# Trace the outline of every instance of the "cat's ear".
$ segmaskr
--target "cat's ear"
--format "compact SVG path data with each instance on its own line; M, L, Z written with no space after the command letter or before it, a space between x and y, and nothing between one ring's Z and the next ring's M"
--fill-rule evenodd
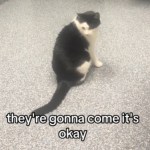
M77 13L77 17L78 15L80 18L81 14L82 13Z
M77 18L78 20L82 20L82 14L81 13L77 13Z
M99 12L96 12L94 16L95 19L100 19L100 15Z

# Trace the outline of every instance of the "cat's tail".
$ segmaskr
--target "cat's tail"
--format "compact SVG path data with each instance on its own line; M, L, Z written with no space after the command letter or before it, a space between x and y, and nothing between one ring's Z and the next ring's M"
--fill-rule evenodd
M72 84L70 82L66 81L60 81L57 86L57 88L50 102L47 104L33 111L32 113L35 113L35 115L43 115L53 111L54 110L59 106L65 97L69 90L72 86Z

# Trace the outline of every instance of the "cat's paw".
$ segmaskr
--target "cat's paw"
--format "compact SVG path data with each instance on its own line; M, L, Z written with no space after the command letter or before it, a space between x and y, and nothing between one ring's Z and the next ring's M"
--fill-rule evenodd
M98 68L102 66L104 64L100 61L98 60L94 63L95 67L99 67Z

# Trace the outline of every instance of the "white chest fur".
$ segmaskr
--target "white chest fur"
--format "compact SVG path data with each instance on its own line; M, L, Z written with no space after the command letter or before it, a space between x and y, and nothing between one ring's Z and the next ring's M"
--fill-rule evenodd
M89 43L89 46L87 50L89 52L91 60L90 58L90 61L86 61L81 64L81 65L77 67L77 71L82 74L84 75L83 79L80 79L83 81L85 79L86 75L88 72L92 62L96 65L94 66L98 66L98 68L101 64L99 66L98 62L99 63L98 59L97 59L95 54L94 51L95 42L96 42L98 28L90 29L88 24L85 22L81 23L76 19L78 18L74 18L73 22L77 25L76 26L81 34L84 36Z
M73 21L76 25L76 26L80 32L88 41L90 45L93 44L91 45L95 44L95 43L97 36L98 31L98 27L93 29L89 29L89 25L85 22L81 23L78 21L76 17L75 17Z

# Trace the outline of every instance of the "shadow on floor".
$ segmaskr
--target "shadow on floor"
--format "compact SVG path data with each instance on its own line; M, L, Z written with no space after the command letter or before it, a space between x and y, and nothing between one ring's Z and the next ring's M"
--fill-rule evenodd
M115 73L112 67L104 62L102 63L104 63L102 67L98 68L94 67L95 66L92 67L87 75L87 78L89 78L89 76L93 76L91 77L94 78L94 74L97 72L98 72L98 76L102 79L105 78L109 79L114 77L115 75Z
M6 2L8 2L8 0L0 0L0 5L1 5Z
M134 0L129 2L132 4L133 5L150 5L150 0Z

